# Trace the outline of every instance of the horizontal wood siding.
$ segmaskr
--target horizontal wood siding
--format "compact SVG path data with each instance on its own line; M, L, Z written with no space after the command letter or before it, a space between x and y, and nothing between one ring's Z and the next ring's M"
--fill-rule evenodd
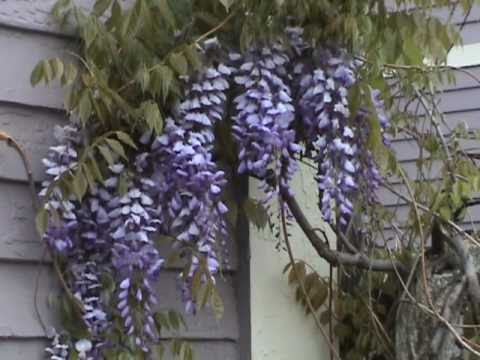
M39 181L45 178L44 168L41 160L47 152L49 145L54 142L53 131L54 125L61 125L66 123L64 114L59 111L53 111L48 109L36 107L27 107L21 104L5 103L0 103L0 129L8 133L18 141L26 152L31 163L34 178ZM25 170L18 166L18 155L14 152L8 149L6 143L0 143L0 179L16 181L20 182L25 181Z
M34 216L29 189L26 183L14 181L8 181L2 180L0 184L0 228L4 229L0 234L0 260L10 261L35 262L41 260L44 255L42 245L38 240L38 236L35 229ZM225 270L231 273L236 271L238 266L237 251L235 241L229 241L223 255L225 262ZM166 243L160 247L160 251L167 256L170 252L170 246ZM169 269L176 270L180 269L182 264L171 264Z
M56 281L35 231L33 210L24 171L17 154L1 142L0 150L0 251L0 359L17 360L30 360L43 359L43 349L46 343L46 338L38 320L34 305L35 289L38 280L37 301L39 312L47 326L58 325L53 299L58 292ZM0 0L0 46L3 50L0 59L0 131L5 131L18 140L25 150L32 164L34 176L38 182L45 178L41 161L53 141L53 126L66 123L63 107L63 97L61 89L57 86L46 87L42 85L32 88L29 81L31 71L39 60L52 57L65 57L67 50L74 48L75 41L70 30L62 31L52 21L49 13L54 0ZM223 277L218 279L219 290L225 302L225 316L218 321L210 311L204 311L196 316L186 316L188 329L180 334L192 341L198 360L239 360L238 345L239 333L235 285L238 261L236 247L232 241L226 256L228 260ZM159 309L173 309L182 310L182 304L175 286L180 264L175 264L163 272L158 286ZM95 0L82 0L81 5L91 7ZM162 251L166 254L168 245Z
M459 69L454 71L456 82L444 84L437 95L436 100L438 107L444 114L445 124L439 124L446 137L454 127L462 123L473 129L480 129L480 64L476 64ZM420 154L418 147L412 139L404 135L392 140L392 145L400 163L409 177L414 179L418 176L417 161ZM402 229L409 216L409 208L406 200L400 199L389 190L383 188L378 191L378 195L383 204L394 213L394 225ZM465 23L462 32L462 36L464 44L480 43L480 6L476 5L472 10L468 19ZM462 225L465 229L475 229L480 228L480 206L471 207ZM433 181L442 177L441 167L442 163L434 160L431 171L426 173L426 178ZM395 245L399 234L394 230L394 226L387 225L383 235L390 245ZM408 199L411 197L400 179L392 179L394 189ZM426 112L421 106L417 109L418 103L412 103L407 107L407 111L415 112L420 116L419 122ZM480 144L476 142L464 142L465 148L480 150ZM443 19L448 18L448 12L444 10L436 10L435 15ZM462 24L464 19L458 10L453 17L455 22ZM403 110L404 100L399 99L399 108ZM429 154L424 152L423 157L428 158ZM383 239L377 239L378 243L383 243ZM480 63L480 53L477 56Z
M46 324L54 325L58 324L55 318L55 303L50 300L55 299L58 291L55 280L55 276L51 271L50 267L44 265L9 263L3 262L0 266L0 284L2 284L2 291L0 295L0 308L2 312L0 319L0 338L18 337L23 338L41 338L44 334L36 315L34 303L36 282L40 281L39 292L37 296L37 302L40 312ZM236 341L238 337L237 317L235 311L227 311L222 319L216 320L211 311L201 311L197 316L184 315L188 329L179 333L186 338L202 340L217 340ZM157 287L158 299L158 310L164 310L173 309L181 311L183 306L176 291L176 281L178 273L174 271L162 271ZM234 293L231 276L226 275L224 280L218 282L218 289L227 306L235 303ZM172 334L165 333L164 336L172 336Z
M26 340L13 339L15 340L6 340L0 348L0 353L5 360L44 360L45 358L41 352L47 343L43 340L37 339L25 341ZM234 342L224 342L220 343L216 342L206 342L193 340L191 343L194 349L195 358L199 360L234 360L238 359L237 354L238 351L237 346ZM164 359L167 360L174 360L167 350Z

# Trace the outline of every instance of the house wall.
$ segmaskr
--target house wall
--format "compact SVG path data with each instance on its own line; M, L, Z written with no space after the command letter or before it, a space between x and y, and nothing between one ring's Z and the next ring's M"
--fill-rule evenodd
M453 71L456 81L451 84L445 84L440 88L436 98L439 110L443 112L445 122L439 125L446 137L455 126L464 123L471 129L480 129L480 5L475 5L472 10L465 24L461 15L453 16L459 27L463 23L462 37L464 45L453 48L448 55L447 64L458 69ZM415 179L418 172L416 162L419 155L418 145L409 137L399 137L392 140L392 146L402 167L411 179ZM386 189L380 189L379 194L382 201L388 208L395 211L396 220L398 224L403 224L408 217L409 205L404 201L399 199ZM480 222L480 206L474 206L469 208L467 215L461 225L466 229L477 229ZM431 170L426 174L429 179L438 179L441 175L440 161L434 161ZM393 183L396 190L409 198L407 189L402 185L400 179L394 179ZM391 226L385 226L385 236L391 240L397 238ZM464 143L465 148L472 150L480 148L478 142L471 141ZM415 111L418 103L414 102L408 107L409 111ZM447 16L446 11L438 11L437 15L443 18ZM418 113L421 118L425 112L420 106ZM398 102L402 104L402 98Z
M54 309L48 303L58 295L58 288L48 260L44 255L43 247L35 232L34 215L23 168L17 154L0 142L0 358L7 360L31 360L42 359L46 338L35 312L34 299L36 294L39 312L47 326L58 325ZM5 131L18 140L25 150L32 164L35 180L40 181L44 175L41 162L53 140L53 126L66 121L62 108L63 98L61 90L57 86L32 88L29 80L31 71L39 60L50 57L65 56L65 51L72 47L73 37L56 27L48 15L54 0L0 0L0 131ZM225 303L225 316L218 322L207 310L195 317L187 316L188 330L180 334L191 340L196 350L196 359L221 360L240 360L238 341L239 335L236 288L237 276L237 252L232 244L230 266L225 273L224 280L219 279L219 288ZM159 288L160 309L174 308L180 310L182 306L177 295L175 284L178 269L169 268L162 273ZM94 1L80 0L83 5L88 6Z
M252 345L252 360L325 360L329 359L329 348L316 325L312 316L305 315L304 308L295 301L295 288L288 285L287 273L283 275L283 270L290 260L283 246L277 247L279 240L269 228L257 229L254 225L250 225L251 267L251 323ZM326 230L328 226L324 226L317 205L317 188L314 179L314 172L311 168L302 165L292 182L295 195L310 223ZM295 260L304 260L322 276L329 276L329 265L319 257L297 224L292 224L289 228L289 236ZM250 189L252 196L262 199L262 193L258 188L258 182L252 180ZM334 236L330 232L330 237L334 246ZM283 243L283 231L280 237ZM324 329L328 334L328 328Z

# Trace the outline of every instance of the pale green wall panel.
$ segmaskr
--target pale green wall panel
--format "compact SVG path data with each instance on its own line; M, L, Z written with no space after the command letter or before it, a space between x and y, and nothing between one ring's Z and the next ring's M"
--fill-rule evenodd
M447 60L447 65L455 67L464 67L478 65L480 64L480 43L474 43L463 46L459 46L452 48L448 55Z
M283 250L276 250L275 246L277 241L269 229L260 231L251 225L250 231L251 255L251 318L252 360L327 360L329 356L328 348L314 322L311 316L306 316L303 310L295 301L293 288L289 287L286 275L281 273L288 261L287 253ZM311 170L304 167L294 181L294 187L297 198L312 224L321 225L320 213L316 205L318 197ZM329 266L316 255L315 251L298 227L290 227L291 239L295 258L305 260L315 267L322 275L328 275ZM257 190L258 182L251 182L250 186L252 197L261 198L261 192Z

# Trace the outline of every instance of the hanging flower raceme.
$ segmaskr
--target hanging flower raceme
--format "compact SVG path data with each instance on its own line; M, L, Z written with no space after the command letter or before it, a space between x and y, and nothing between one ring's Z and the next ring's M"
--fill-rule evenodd
M231 54L232 61L239 63L234 79L239 88L240 93L234 100L237 112L234 119L233 133L239 149L239 172L250 174L265 181L263 188L267 194L266 201L281 188L290 191L288 185L297 167L293 156L301 150L295 140L295 132L292 128L295 112L289 83L290 79L286 69L290 58L279 44L271 47L259 47L242 56ZM272 187L272 180L278 187Z
M105 181L106 188L103 194L110 221L108 225L112 245L111 250L111 261L116 279L119 285L117 309L119 310L127 334L134 336L136 345L142 347L146 352L148 341L157 339L154 329L153 312L157 299L152 287L158 278L159 273L164 261L154 243L153 238L160 228L161 223L156 205L150 195L155 184L151 179L142 175L133 175L126 186L127 192L119 195L117 189L121 174L125 172L124 164L118 163L111 166L112 176ZM141 313L134 313L133 308L142 308ZM134 318L141 319L140 324L134 322Z
M82 317L85 325L94 339L99 340L99 336L108 326L107 316L100 299L101 285L99 281L99 274L95 260L103 256L100 248L88 247L80 234L87 229L88 225L85 221L85 209L87 202L81 203L72 196L64 199L63 193L57 183L62 177L75 169L78 160L77 151L82 135L76 126L55 127L55 135L60 144L50 148L47 158L43 160L48 178L43 184L43 188L40 194L44 199L44 206L50 215L49 223L43 238L49 245L56 255L64 259L66 271L72 275L68 280L68 284L72 293L82 305L84 310ZM93 262L88 258L93 254ZM68 352L68 346L63 349Z
M54 250L66 259L66 269L71 275L70 285L73 294L82 304L84 311L82 317L94 343L91 353L98 354L101 347L110 345L103 339L111 324L113 315L107 313L106 307L101 298L102 285L99 279L104 275L110 275L117 283L117 307L122 318L127 334L134 336L136 344L146 351L148 341L157 339L153 329L153 307L157 301L151 285L157 280L163 260L153 242L153 234L158 232L160 224L157 207L149 196L155 183L143 175L138 176L134 174L127 185L127 193L122 195L118 193L120 174L124 172L124 165L119 162L109 167L111 176L105 180L104 184L88 191L81 204L74 199L64 200L60 189L45 188L41 194L48 197L45 206L47 210L58 212L60 220L50 223L44 236ZM44 186L50 186L51 181L56 181L63 173L74 169L76 165L76 150L67 139L67 143L52 148L48 159L44 161L48 168L47 173L52 176L52 180L46 182ZM140 305L143 314L137 315L137 319L142 319L142 328L135 328L130 308Z
M227 234L224 216L228 209L221 199L222 190L226 182L225 173L219 169L213 158L214 132L215 123L223 119L225 112L226 92L229 87L228 77L231 72L230 68L221 63L207 69L203 72L185 80L185 98L174 112L174 116L166 121L164 133L153 141L150 152L140 157L136 167L141 171L146 171L145 167L153 167L153 180L155 184L153 195L158 206L162 224L161 232L176 239L174 246L190 263L190 269L182 276L180 288L188 312L196 312L196 304L192 294L192 280L203 258L208 266L202 277L202 282L214 281L214 276L218 273L220 265L218 239ZM146 144L150 141L147 135L143 140Z
M78 159L77 149L80 138L79 133L77 128L73 126L66 126L64 127L56 126L54 130L54 134L59 143L59 146L52 146L43 162L46 169L47 179L42 184L43 188L39 195L43 197L46 196L48 190L48 200L45 204L45 209L52 215L54 214L59 215L57 221L50 221L49 227L43 238L49 245L53 249L60 254L66 254L74 247L73 239L77 226L77 211L80 205L75 200L73 195L65 199L60 188L54 184L61 176L75 167Z
M356 84L357 64L345 54L343 50L319 49L313 52L313 62L298 61L294 69L294 73L298 80L298 109L307 143L313 146L313 158L318 164L317 180L321 196L320 205L324 219L331 224L338 224L341 229L345 229L354 211L354 203L360 196L373 202L375 192L378 187L380 179L379 171L367 144L370 131L368 117L372 115L363 107L356 114L350 114L348 97L350 89ZM383 110L383 104L376 96L373 102L378 107L383 129L389 125Z
M203 255L207 262L209 271L212 277L218 272L219 268L216 239L219 234L225 231L225 225L223 221L223 214L228 210L221 200L221 192L226 182L224 171L219 171L212 159L212 155L198 138L197 134L181 129L174 124L173 120L168 120L165 129L165 133L160 137L156 139L153 145L153 153L158 162L155 181L159 186L157 187L159 203L168 221L164 222L164 233L177 239L175 246L188 254L191 261L191 268L184 280L187 287L190 283L190 279L198 268L198 256ZM186 306L189 311L194 311L194 300L186 295ZM185 288L183 294L190 294Z
M51 344L45 348L45 352L47 353L50 360L67 360L69 355L69 346L64 340L62 335L55 332L51 338Z
M98 338L106 329L109 325L109 320L105 311L101 298L102 285L99 278L101 272L95 262L84 262L73 263L70 267L73 279L71 288L75 297L83 304L85 311L82 317L90 332L93 336Z

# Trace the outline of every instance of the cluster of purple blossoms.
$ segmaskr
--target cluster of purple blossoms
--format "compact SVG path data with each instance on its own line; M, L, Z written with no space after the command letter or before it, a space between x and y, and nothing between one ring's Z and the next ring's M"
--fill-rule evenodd
M69 345L65 342L61 335L55 332L52 336L50 346L46 347L45 351L48 355L51 360L67 360L69 353Z
M368 111L362 107L353 117L350 113L348 98L349 90L357 83L356 74L358 65L341 50L320 49L313 52L310 62L298 61L294 68L294 73L297 78L298 108L306 141L313 147L313 158L318 165L317 180L321 196L319 205L325 220L329 223L339 225L339 229L346 229L354 210L354 203L360 196L370 202L375 200L375 193L381 178L376 164L367 144L369 134ZM383 105L376 92L372 95L380 118L382 129L388 128L388 121L383 110Z
M109 274L117 283L115 303L125 328L125 333L135 339L136 345L147 351L149 340L156 340L153 313L157 300L152 288L164 261L153 241L153 235L159 233L176 238L175 246L180 249L191 265L189 272L183 276L181 290L188 311L194 312L196 308L191 289L193 275L199 268L203 256L206 260L208 270L203 276L203 281L213 281L220 268L217 240L228 233L223 218L228 209L221 199L221 192L226 182L224 171L219 170L213 158L214 132L215 122L222 119L225 113L226 91L229 87L227 79L231 72L227 66L220 64L209 68L203 73L186 80L186 100L175 109L173 117L167 121L164 134L154 139L148 134L141 139L148 151L137 155L135 160L136 174L129 174L126 194L118 194L119 184L126 170L120 161L109 167L109 176L103 184L89 190L81 204L73 198L65 200L60 189L55 188L47 193L48 186L66 172L77 167L78 128L72 127L57 129L63 144L52 148L45 162L50 181L45 182L41 196L47 196L46 209L60 213L60 221L50 223L44 237L53 249L64 258L71 276L69 282L72 292L82 304L84 309L83 319L95 343L90 354L99 354L98 349L108 345L103 336L112 324L112 314L108 314L100 296L102 275ZM141 309L142 314L135 313L136 309Z
M117 307L122 318L127 334L134 336L137 345L147 350L146 342L157 338L154 332L153 307L157 301L151 284L157 280L163 261L153 241L153 234L159 231L160 222L154 200L149 195L156 184L147 177L132 176L126 194L118 194L118 184L125 165L117 163L109 167L111 176L105 180L104 184L88 192L81 204L75 200L63 200L61 191L55 188L47 194L46 188L40 193L44 196L49 195L45 204L46 209L60 214L59 221L51 220L44 237L54 251L65 259L65 263L70 274L69 285L74 295L82 304L84 311L82 318L89 331L94 345L88 356L98 354L101 348L110 345L103 339L112 322L112 314L107 314L106 307L111 304L103 304L101 297L102 285L100 279L102 275L109 274L119 284L117 292ZM56 179L66 171L74 168L76 164L76 147L67 141L63 145L52 148L46 161L47 173ZM143 320L141 329L135 328L130 308L141 304ZM49 186L51 182L47 181L44 185Z
M84 205L80 204L73 196L65 199L61 190L54 182L75 168L78 160L77 150L81 136L78 128L71 126L55 127L54 134L60 145L51 147L46 159L43 160L49 179L43 182L43 188L39 196L46 197L45 208L50 214L50 218L47 230L43 236L44 240L55 253L65 259L72 260L66 262L71 277L68 281L74 296L81 302L84 309L83 320L93 337L98 336L99 332L106 328L106 314L103 309L100 299L101 286L98 280L99 273L96 269L92 270L96 263L85 263L85 249L82 248L83 244L78 235L83 229ZM53 341L54 346L46 349L53 359L66 359L70 348L65 344L57 344L60 336L56 335Z
M78 165L79 129L71 126L57 129L56 133L62 145L53 147L44 161L50 180L44 183L43 196L48 196L45 208L60 215L50 222L43 239L65 260L70 277L69 282L72 292L84 307L83 320L91 333L92 347L82 347L86 357L99 358L103 348L110 345L106 336L118 313L126 334L132 337L136 345L146 351L150 342L158 340L153 316L157 298L153 288L165 260L152 239L158 234L174 238L173 246L191 266L180 275L180 291L188 313L198 309L192 290L194 274L202 270L202 283L214 282L222 263L221 250L228 235L225 218L228 208L222 201L222 192L227 182L226 175L217 165L214 152L216 123L226 117L227 97L231 84L235 84L233 135L238 147L239 171L261 179L266 202L281 192L291 192L289 183L297 169L297 158L303 150L297 142L304 139L307 152L318 165L317 179L320 195L320 207L325 220L345 231L359 198L372 202L381 179L374 157L368 147L370 112L364 107L350 115L348 98L350 89L356 84L357 64L340 50L310 48L303 42L301 29L288 29L291 53L281 44L256 47L244 54L231 53L227 64L215 63L202 72L185 78L184 100L174 109L166 122L163 134L156 137L146 132L139 141L143 152L135 154L133 167L130 172L119 159L109 166L104 183L88 191L82 203L72 198L65 199L61 190L50 185ZM102 279L105 275L115 280L116 288L113 300L116 311L108 312L113 304L104 304L101 295ZM373 90L371 97L384 135L388 122L379 93Z
M235 83L240 87L240 93L234 100L236 108L236 114L234 120L233 133L239 149L239 173L247 173L265 181L262 186L267 195L267 201L280 190L290 191L288 184L297 168L294 156L300 152L300 147L295 141L295 132L292 126L295 116L295 111L290 86L290 77L287 70L290 60L285 50L279 44L269 47L259 47L242 56L235 54L230 55L233 62L239 63L234 79Z
M296 65L294 70L296 75L301 76L299 83L299 106L303 128L308 142L312 143L315 154L314 159L318 165L318 178L319 190L322 195L320 205L324 219L328 222L333 223L338 220L342 226L346 226L353 211L353 207L351 194L358 188L354 177L358 174L359 165L354 156L357 149L355 142L355 129L350 123L350 113L348 105L348 90L355 82L353 64L346 62L341 56L337 57L326 53L318 55L324 62L320 68L308 69L307 65L300 63Z
M58 214L60 219L56 222L50 222L49 226L44 238L51 248L57 252L63 254L72 249L74 233L77 226L77 212L79 205L73 196L67 199L65 199L60 188L50 184L56 181L65 173L71 170L77 165L78 155L76 150L80 141L78 129L73 126L66 126L64 127L56 126L54 130L54 134L60 145L51 147L46 158L42 160L49 178L42 183L43 188L39 195L46 196L49 189L48 200L45 206L46 210L52 213L54 212Z
M94 262L89 262L83 263L79 262L71 265L70 267L72 275L72 288L74 292L74 296L81 302L84 308L84 313L82 317L91 334L98 337L108 327L108 319L100 296L102 287L99 277L100 272L96 263Z
M105 211L108 217L107 236L110 252L110 261L119 289L117 295L117 308L120 312L127 335L135 337L135 344L146 350L148 341L157 339L154 329L153 314L157 299L152 286L157 279L164 260L153 241L155 234L159 231L161 223L155 202L150 196L156 185L148 176L136 174L132 176L128 183L124 194L118 194L118 187L121 175L125 172L124 164L118 163L110 166L112 176L105 180L103 189L99 190L99 196L102 202L96 206L96 213ZM142 310L142 314L137 314L137 318L142 319L140 328L135 324L132 309L139 306Z
M230 67L221 64L207 68L203 73L186 80L186 98L179 106L173 117L168 119L163 134L155 139L148 155L143 156L138 168L153 164L153 179L156 185L155 194L156 201L159 205L162 216L161 232L177 239L174 245L191 263L188 273L182 275L181 291L187 312L195 312L197 307L192 294L192 278L199 267L201 257L205 259L208 271L201 276L203 281L214 281L214 276L218 273L221 261L218 246L227 233L224 215L228 210L226 206L221 200L222 190L226 183L225 173L219 169L213 158L214 132L215 123L223 118L225 114L226 91L229 87L228 77L231 72Z

